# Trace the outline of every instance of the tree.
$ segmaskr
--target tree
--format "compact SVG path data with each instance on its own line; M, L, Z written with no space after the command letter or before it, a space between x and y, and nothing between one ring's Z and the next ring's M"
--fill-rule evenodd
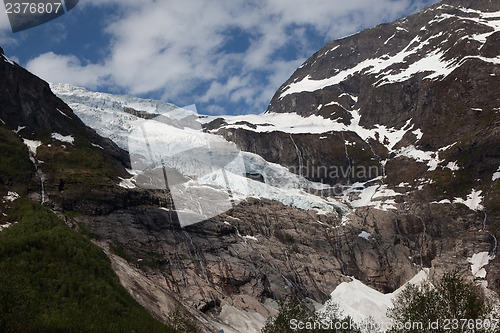
M268 318L265 326L261 332L264 333L290 333L298 331L312 333L320 332L327 333L339 332L348 333L359 333L360 331L350 317L342 318L342 314L337 304L330 300L325 304L325 308L321 311L316 312L309 309L300 303L296 297L289 297L284 301L279 301L278 312L277 316Z
M393 322L394 326L389 332L393 333L402 332L445 332L449 333L456 332L492 332L491 328L495 324L491 319L491 309L481 289L475 284L466 281L456 271L444 274L435 287L428 280L419 286L409 284L393 301L394 306L388 312L388 316Z
M174 310L170 312L167 318L167 324L177 332L180 333L186 333L199 332L200 330L192 316L185 311L180 309L177 305Z
M296 297L289 297L285 300L280 300L278 303L278 313L276 317L270 317L268 318L264 327L261 331L263 333L280 333L293 332L290 323L294 320L301 322L310 322L313 318L313 312L309 310L304 306L300 305L300 304Z

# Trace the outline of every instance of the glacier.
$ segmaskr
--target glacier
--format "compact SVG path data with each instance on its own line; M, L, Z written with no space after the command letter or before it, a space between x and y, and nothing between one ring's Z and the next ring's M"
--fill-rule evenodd
M169 103L120 95L93 92L66 84L52 84L51 88L57 96L64 100L82 120L85 124L94 129L101 135L111 139L119 146L129 152L132 164L131 179L120 179L120 186L127 188L139 187L170 190L182 225L193 224L222 213L248 197L263 198L277 201L290 206L306 210L314 210L319 214L333 214L346 215L351 211L348 206L335 199L318 196L308 192L327 188L324 184L311 182L305 178L290 172L287 168L267 161L260 156L252 153L239 151L235 144L213 133L203 132L202 124L211 121L210 117L198 115L196 111L177 107ZM319 117L311 122L307 122L300 130L310 131L312 126L324 131L329 120ZM281 117L274 115L253 115L257 123L273 120L275 124L280 123ZM126 111L126 108L148 113L148 120ZM247 174L258 174L263 178L263 182L249 178ZM236 116L232 119L236 121L240 118Z

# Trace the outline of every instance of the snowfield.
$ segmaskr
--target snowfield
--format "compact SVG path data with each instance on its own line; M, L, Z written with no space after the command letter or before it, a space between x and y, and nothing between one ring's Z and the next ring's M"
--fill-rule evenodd
M176 209L184 218L184 224L191 224L219 214L249 197L272 199L296 208L315 211L320 214L335 214L348 215L352 209L370 207L385 211L397 208L394 198L400 194L380 183L383 179L377 178L365 183L346 187L342 196L334 198L325 198L309 193L310 189L327 189L327 185L312 182L291 172L283 166L268 162L258 155L238 150L234 144L213 133L203 131L202 126L218 118L224 118L226 128L243 128L257 132L278 131L291 134L308 133L320 134L347 131L354 132L364 141L377 140L395 157L407 157L427 164L431 172L439 167L454 170L459 168L456 162L442 160L439 155L454 145L444 147L435 151L423 151L412 145L398 149L394 148L408 132L413 133L418 141L424 135L420 128L415 129L410 118L402 128L389 128L382 125L366 128L360 125L360 110L346 110L352 117L349 124L317 116L302 117L296 114L265 113L256 115L226 116L198 116L195 106L184 110L166 102L93 92L67 85L50 85L54 92L67 103L82 120L101 135L114 141L121 147L129 151L134 168L131 179L121 179L119 186L130 189L141 187L163 189L168 185L177 204ZM482 210L480 193L473 193L467 199L455 198L453 203L462 203L474 210ZM53 133L51 138L73 144L73 137ZM41 143L24 140L34 155ZM248 178L248 174L261 175L263 182ZM355 102L358 97L349 95ZM164 168L167 179L162 177Z
M423 269L409 281L392 293L384 294L364 284L353 277L351 282L346 282L339 284L331 294L331 300L339 305L339 309L343 312L343 317L351 316L355 322L360 323L371 317L376 324L386 328L390 327L390 321L386 315L388 309L392 307L392 302L408 284L419 285L428 278L429 269ZM323 307L320 311L324 311Z

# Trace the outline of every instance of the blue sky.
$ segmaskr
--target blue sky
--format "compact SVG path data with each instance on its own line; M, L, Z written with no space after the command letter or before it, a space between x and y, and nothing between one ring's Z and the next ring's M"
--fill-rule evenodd
M93 90L132 95L147 98L162 99L180 106L196 104L199 112L205 114L238 114L263 112L277 89L307 58L331 40L343 37L384 22L388 22L415 12L439 1L433 0L254 0L82 0L73 10L55 20L35 28L14 34L10 30L7 17L2 8L0 15L0 44L7 55L45 80L55 83L69 83Z

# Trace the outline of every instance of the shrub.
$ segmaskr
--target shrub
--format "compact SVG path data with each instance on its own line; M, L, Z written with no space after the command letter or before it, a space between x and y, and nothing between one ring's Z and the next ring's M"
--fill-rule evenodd
M490 321L491 309L480 287L463 279L457 272L445 273L435 287L428 280L419 286L409 285L399 294L393 302L394 306L388 312L388 317L393 320L394 326L390 333L403 332L449 332L494 332L484 328L484 323L494 324Z
M298 331L312 333L320 332L331 333L335 332L354 333L360 332L359 328L355 325L350 317L342 318L342 314L337 304L331 301L326 302L324 311L318 312L312 311L298 301L297 297L289 297L285 300L279 301L278 306L278 314L274 317L269 317L264 327L261 331L263 333L290 333Z

